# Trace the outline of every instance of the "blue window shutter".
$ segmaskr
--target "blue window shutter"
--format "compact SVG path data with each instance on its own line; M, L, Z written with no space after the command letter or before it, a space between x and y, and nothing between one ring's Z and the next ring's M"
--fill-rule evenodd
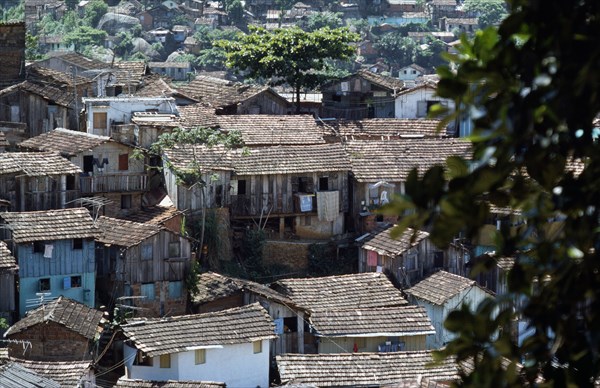
M64 277L63 280L63 288L66 290L71 288L71 278L69 277Z

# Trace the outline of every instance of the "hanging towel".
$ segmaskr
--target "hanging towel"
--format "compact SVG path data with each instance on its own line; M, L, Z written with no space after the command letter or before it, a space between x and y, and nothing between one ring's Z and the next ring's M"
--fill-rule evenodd
M377 252L369 250L367 252L367 266L377 266L377 262L378 256Z
M312 211L312 195L299 195L300 204L300 208L301 212L308 212Z
M44 258L52 258L53 247L54 246L50 244L46 244L45 247L44 254Z
M339 213L339 191L318 191L317 194L317 208L319 221L335 221Z

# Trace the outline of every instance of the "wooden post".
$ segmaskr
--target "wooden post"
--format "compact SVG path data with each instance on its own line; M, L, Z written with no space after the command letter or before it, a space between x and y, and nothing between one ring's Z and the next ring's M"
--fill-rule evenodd
M280 217L279 220L279 237L282 241L284 239L285 225L285 217Z
M59 181L60 199L60 208L63 209L65 208L66 200L66 175L60 175Z

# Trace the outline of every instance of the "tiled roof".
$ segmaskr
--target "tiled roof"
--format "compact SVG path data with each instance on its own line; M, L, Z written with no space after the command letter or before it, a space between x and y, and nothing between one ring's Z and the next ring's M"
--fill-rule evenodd
M429 236L428 232L418 230L418 231L408 228L399 236L396 238L392 238L391 233L393 229L393 225L389 225L383 229L385 230L378 230L365 239L362 248L368 250L376 251L378 253L386 256L395 257L404 253L412 247L416 246L423 240Z
M109 137L90 134L85 132L69 130L69 129L58 128L53 130L28 139L20 143L20 147L30 149L42 151L54 151L66 156L73 156L84 151L90 150L110 140Z
M36 64L27 67L27 79L33 81L40 81L46 83L52 82L56 86L72 86L74 77L72 73L58 71L53 69L41 66ZM75 82L77 85L81 84L90 83L90 79L75 74Z
M177 170L184 171L197 170L199 167L206 171L227 170L233 170L231 155L231 151L220 145L209 147L202 145L179 145L165 151L166 158Z
M0 90L0 96L8 95L18 90L20 90L37 95L47 100L67 108L71 106L74 100L73 92L68 90L66 87L57 86L53 86L49 84L30 81L24 81L20 83Z
M140 320L121 326L125 336L134 342L136 347L151 357L167 354L183 352L193 347L247 343L259 340L276 338L274 323L264 308L257 303L216 312L192 315L177 316L168 318Z
M175 91L169 83L165 81L162 77L155 75L145 77L143 84L138 90L133 93L133 95L143 97L149 97L166 95L171 96Z
M65 297L59 296L58 298L45 304L31 311L23 318L10 327L5 334L8 338L13 334L22 332L36 325L50 321L54 322L67 328L91 340L95 338L97 333L102 332L101 324L103 320L104 312L89 307L81 303Z
M409 295L432 303L438 305L443 305L449 299L457 295L464 290L468 288L477 286L476 281L454 274L444 271L438 271L413 286L405 291Z
M110 64L91 58L89 58L75 52L65 52L58 55L53 56L59 58L67 62L82 68L89 70L96 70L109 68Z
M83 377L87 375L91 367L91 361L70 361L66 362L46 361L34 361L22 359L18 359L12 358L13 361L45 378L50 379L60 384L60 387L77 387Z
M18 244L36 241L47 241L82 238L93 238L99 232L95 226L89 212L86 208L70 208L53 210L24 212L10 212L0 213L0 218L4 219L12 233L13 240Z
M10 251L7 246L5 242L0 241L0 272L10 271L14 271L18 270L18 266L15 258Z
M438 131L439 120L413 119L367 119L352 121L342 120L326 123L333 129L334 133L349 140L380 140L416 137L442 137L447 135L444 130Z
M240 132L246 146L273 145L295 145L324 144L323 133L322 127L316 124L315 119L310 115L296 115L292 116L286 115L220 115L216 117L221 129L225 131L236 130Z
M377 74L365 69L360 69L356 74L366 80L372 83L385 88L389 89L393 91L399 91L404 88L404 82L396 78L379 74Z
M400 292L383 273L362 273L356 274L331 276L315 278L297 278L280 280L274 284L273 288L287 296L297 305L310 311L341 309L361 309L381 307L393 307L407 305L406 301Z
M136 245L160 232L163 228L155 224L134 222L121 219L100 216L96 222L99 232L95 241L108 245L115 245L128 248Z
M128 379L122 376L116 383L115 387L122 388L217 388L221 387L223 388L227 385L225 383L217 382L191 381L172 380L162 381L155 381L135 379Z
M26 368L18 363L14 362L9 362L3 365L0 364L0 386L4 388L60 388L60 384L57 382L41 376L33 370Z
M221 298L227 297L239 292L246 290L264 297L268 299L288 305L294 304L291 300L282 294L264 285L247 280L224 276L220 274L212 272L207 272L199 275L196 283L198 291L192 298L193 303L206 303Z
M190 63L188 62L176 62L173 61L169 62L149 62L148 65L151 68L182 68L186 69L190 67Z
M217 119L214 108L212 108L205 104L199 103L185 106L178 106L182 126L189 128L199 127L208 128L214 128L219 125Z
M115 78L114 83L118 85L127 85L129 84L136 85L141 84L143 76L147 73L147 67L145 62L129 61L121 61L114 64L115 68L124 71L115 71L114 74ZM123 92L128 92L127 90L123 90Z
M435 165L444 165L447 158L453 155L457 155L470 159L471 151L471 144L463 139L429 138L421 139L406 139L383 141L347 141L346 150L352 165L352 172L356 180L360 182L373 182L383 180L390 182L405 181L410 171L416 167L421 175L428 169Z
M431 0L431 5L440 6L440 5L449 6L456 6L457 4L456 0Z
M207 103L216 108L232 105L244 101L257 94L264 92L270 92L278 96L273 90L267 87L255 85L249 85L225 80L209 76L198 76L188 84L179 86L178 90L185 94L190 96L204 103Z
M5 132L0 131L0 147L8 147L10 145L4 133Z
M9 174L24 174L28 176L42 176L71 174L76 174L81 172L80 168L65 158L54 152L5 152L0 154L0 175Z
M434 83L426 82L421 84L420 84L410 88L404 90L398 93L397 96L399 96L412 93L421 89L428 89L437 90L437 85Z
M460 24L473 25L477 25L478 23L478 19L476 18L446 18L446 23L449 24Z
M406 380L426 377L432 380L452 380L458 378L458 368L453 359L445 359L441 364L429 365L433 362L432 350L380 353L309 354L283 354L276 357L278 368L282 383L295 383L314 384L319 387L336 386L377 386L401 383Z
M404 305L406 306L363 309L313 311L310 316L311 325L315 328L317 336L336 337L359 335L364 336L403 336L435 334L435 330L423 306L416 306Z
M350 164L341 144L334 144L290 146L263 147L251 149L247 152L237 151L233 161L236 174L241 175L295 174L293 173L350 171Z
M141 211L134 213L126 215L122 215L117 218L129 221L140 223L151 224L156 225L160 225L176 216L183 214L184 212L179 210L174 206L167 206L155 205L157 206L146 207Z

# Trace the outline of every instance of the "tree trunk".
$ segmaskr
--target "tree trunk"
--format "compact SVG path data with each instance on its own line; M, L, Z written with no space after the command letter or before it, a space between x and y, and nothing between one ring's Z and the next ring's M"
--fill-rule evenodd
M301 110L300 97L300 85L296 85L296 114L300 114Z

